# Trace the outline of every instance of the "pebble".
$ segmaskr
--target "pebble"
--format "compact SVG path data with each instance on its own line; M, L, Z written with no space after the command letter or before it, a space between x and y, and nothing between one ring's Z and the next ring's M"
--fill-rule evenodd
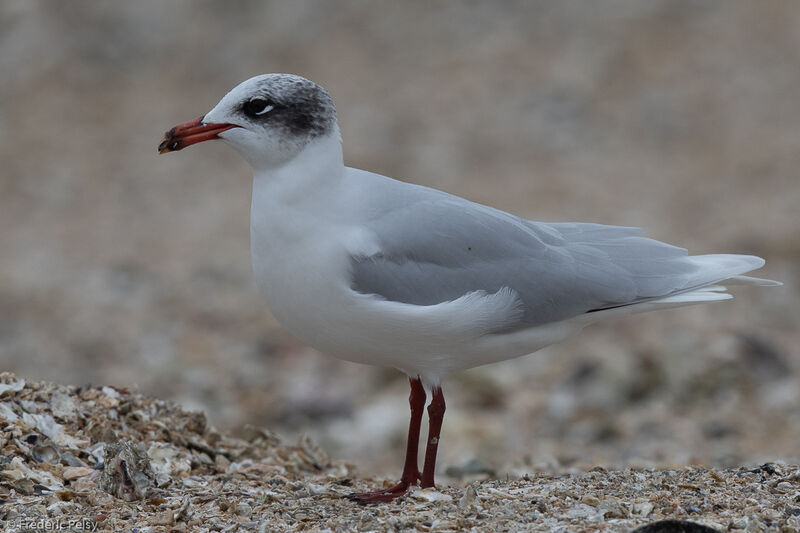
M642 516L643 517L647 517L652 512L655 507L653 503L647 502L642 502L633 504L632 510L633 514Z
M251 506L246 503L238 503L235 507L234 511L236 515L249 517L252 513L253 510Z

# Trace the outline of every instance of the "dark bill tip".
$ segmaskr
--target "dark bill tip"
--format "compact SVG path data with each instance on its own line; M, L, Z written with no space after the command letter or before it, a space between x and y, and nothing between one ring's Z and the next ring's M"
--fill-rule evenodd
M209 140L218 139L218 134L227 130L238 126L231 124L203 124L204 117L200 117L191 121L180 124L172 128L165 133L158 147L159 154L180 150L190 145Z

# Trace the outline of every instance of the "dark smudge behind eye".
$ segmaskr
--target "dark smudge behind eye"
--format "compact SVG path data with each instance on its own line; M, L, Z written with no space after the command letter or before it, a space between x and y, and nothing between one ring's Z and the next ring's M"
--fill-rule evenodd
M243 112L251 121L266 121L276 126L282 127L293 136L308 136L312 138L329 133L335 122L335 108L332 100L326 91L321 87L307 80L299 80L293 77L285 77L275 76L265 81L263 88L264 96L256 97L243 104ZM274 109L262 115L250 114L244 107L256 100L263 100L269 105L274 105Z

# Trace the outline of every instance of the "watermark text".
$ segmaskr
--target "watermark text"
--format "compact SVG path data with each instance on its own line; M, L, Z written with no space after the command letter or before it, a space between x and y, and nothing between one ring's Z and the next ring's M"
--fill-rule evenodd
M6 521L4 531L12 532L21 531L82 531L93 532L98 530L99 522L86 518L22 518L22 517Z

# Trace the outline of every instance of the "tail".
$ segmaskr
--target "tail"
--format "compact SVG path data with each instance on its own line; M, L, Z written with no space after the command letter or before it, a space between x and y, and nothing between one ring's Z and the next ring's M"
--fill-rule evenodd
M597 319L648 311L730 299L734 297L727 292L727 286L740 285L771 286L784 285L777 281L742 275L763 266L766 262L760 257L748 255L724 254L709 254L688 257L684 259L694 264L698 268L687 287L662 296L636 300L620 305L593 310L588 313L593 321Z

